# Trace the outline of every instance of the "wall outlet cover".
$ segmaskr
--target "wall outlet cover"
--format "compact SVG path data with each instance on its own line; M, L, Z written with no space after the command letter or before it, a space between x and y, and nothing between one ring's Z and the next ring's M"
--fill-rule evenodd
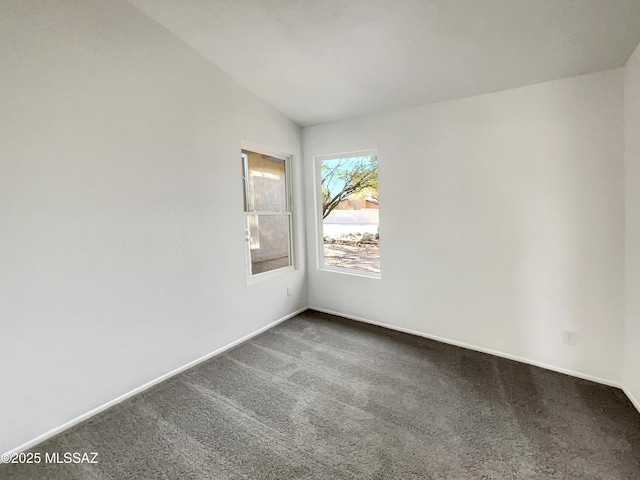
M574 346L577 345L577 334L575 331L565 330L563 332L563 343L565 344Z

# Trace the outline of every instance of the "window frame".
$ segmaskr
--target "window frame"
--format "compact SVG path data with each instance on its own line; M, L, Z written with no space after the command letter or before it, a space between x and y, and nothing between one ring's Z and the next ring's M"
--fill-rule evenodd
M244 243L247 284L249 285L280 276L289 272L296 270L296 259L294 247L294 223L293 218L294 212L293 191L292 187L293 155L241 139L241 155L243 170L242 178L243 186L243 217ZM272 270L254 274L252 272L251 239L250 231L246 227L249 216L262 216L267 215L286 216L288 220L289 232L288 244L290 265ZM243 150L276 158L284 162L285 180L286 210L282 212L272 211L248 211L248 193L249 189L248 174L248 159Z
M359 157L376 157L376 161L379 165L377 149L364 150L329 154L317 155L313 157L314 202L315 206L316 228L316 266L317 270L376 279L381 279L382 275L382 255L380 255L380 272L372 272L351 268L328 265L324 264L324 230L322 214L322 162L330 160L336 160L344 158Z

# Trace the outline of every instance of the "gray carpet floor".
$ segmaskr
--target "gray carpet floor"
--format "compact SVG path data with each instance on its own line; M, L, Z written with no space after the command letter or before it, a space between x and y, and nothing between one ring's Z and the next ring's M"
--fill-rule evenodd
M98 464L0 465L0 479L355 479L519 479L640 480L640 415L620 390L492 356L319 313L308 311L225 353L108 410L36 447L33 452L98 452Z

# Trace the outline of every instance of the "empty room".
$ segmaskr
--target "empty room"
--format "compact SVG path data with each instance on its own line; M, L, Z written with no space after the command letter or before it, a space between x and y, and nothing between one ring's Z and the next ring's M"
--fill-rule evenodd
M640 480L640 0L0 0L0 479L221 479Z

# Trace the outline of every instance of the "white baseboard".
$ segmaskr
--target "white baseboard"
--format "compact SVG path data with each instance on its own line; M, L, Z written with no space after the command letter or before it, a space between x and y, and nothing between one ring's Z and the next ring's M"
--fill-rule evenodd
M378 326L397 331L414 335L452 345L496 356L512 360L553 371L590 381L617 388L624 389L620 384L601 378L564 368L509 354L502 352L473 345L405 328L370 320L360 317L309 305L309 309L350 319L361 322Z
M640 412L640 401L632 394L630 390L625 387L622 387L622 389L625 394L638 411Z
M120 403L170 378L220 354L258 335L284 321L309 309L304 307L273 322L229 344L158 377L122 395L79 416L5 453L0 456L0 463L3 463L1 457L25 451L62 432L106 410L111 407Z

